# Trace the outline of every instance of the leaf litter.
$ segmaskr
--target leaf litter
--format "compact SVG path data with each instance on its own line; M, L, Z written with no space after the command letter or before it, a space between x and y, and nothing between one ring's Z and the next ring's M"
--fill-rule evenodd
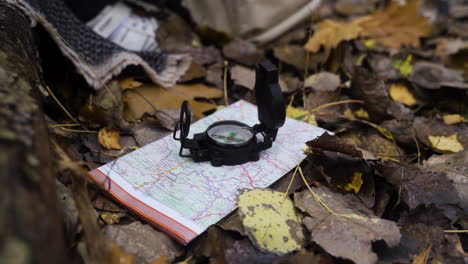
M56 113L56 101L46 101L46 110L52 138L61 144L78 164L94 168L171 133L182 101L189 100L195 112L193 120L202 118L224 104L224 89L230 102L241 99L255 103L253 91L255 76L253 64L264 58L277 62L281 87L288 102L287 117L318 125L332 132L316 139L304 138L306 158L295 171L291 172L274 187L278 190L245 190L242 195L251 198L239 204L241 208L185 248L179 246L165 234L139 222L130 212L101 195L92 187L82 188L77 191L89 190L92 206L84 210L83 197L79 197L80 208L86 217L75 207L66 218L71 226L83 220L86 228L67 227L81 259L93 258L106 242L110 260L117 262L168 263L172 262L199 263L342 263L344 259L356 263L428 263L467 263L468 198L466 162L468 142L466 80L468 76L466 35L466 18L461 11L451 17L443 10L461 10L457 1L406 1L341 0L323 3L308 23L300 25L263 47L238 38L208 36L207 30L193 30L192 25L171 11L158 30L158 43L164 51L189 54L193 59L190 68L174 87L165 88L152 84L146 76L130 73L109 82L106 89L95 92L79 89L79 93L71 94L70 90L51 85L68 114ZM60 180L61 197L66 197L63 208L74 208L67 192L71 186L66 177ZM99 244L92 243L89 230L98 230ZM264 203L253 215L247 208Z

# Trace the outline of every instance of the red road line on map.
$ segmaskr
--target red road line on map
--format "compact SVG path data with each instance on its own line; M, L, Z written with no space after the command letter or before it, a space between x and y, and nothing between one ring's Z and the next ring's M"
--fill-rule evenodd
M257 188L253 185L253 181L250 175L247 171L243 165L241 165L242 168L246 174L249 179L249 184L250 184L252 188Z
M210 213L212 214L207 214L203 216L198 217L194 219L191 220L196 221L206 217L209 217L217 215L222 216L227 215L224 213Z
M284 171L289 171L287 170L286 170L278 166L270 160L262 156L259 157L265 160L276 167L277 168Z

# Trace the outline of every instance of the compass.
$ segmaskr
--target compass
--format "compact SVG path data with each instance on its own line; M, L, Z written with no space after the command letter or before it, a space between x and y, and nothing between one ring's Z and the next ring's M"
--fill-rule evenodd
M183 157L192 158L195 162L210 161L213 166L232 165L237 165L252 161L258 161L260 157L260 152L270 148L275 140L279 128L282 127L285 121L285 109L284 98L280 87L278 83L278 75L277 68L270 61L265 61L256 65L256 74L255 93L258 110L258 118L260 122L252 127L237 120L228 120L216 122L211 125L202 133L195 134L192 140L187 137L190 131L191 117L191 112L189 102L183 101L181 108L180 119L177 123L174 132L173 138L181 142L179 155ZM178 136L176 131L180 131Z

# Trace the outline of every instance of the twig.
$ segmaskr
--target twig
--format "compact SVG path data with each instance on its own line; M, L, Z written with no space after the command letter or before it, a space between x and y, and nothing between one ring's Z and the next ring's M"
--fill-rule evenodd
M321 199L312 189L309 185L304 175L300 166L298 164L298 169L301 176L307 188L308 188L312 195L315 200L329 213L335 215L335 214Z
M414 131L413 129L412 133L412 137L416 144L417 150L417 156L418 162L416 163L420 164L420 158L421 156L419 144L415 136Z
M289 192L290 188L291 187L294 180L299 167L301 165L302 161L296 166L296 168L289 183L287 188L285 192L285 196L287 196Z
M73 51L74 51L78 58L84 62L95 75L97 78L98 76L98 74L97 73L91 65L86 59L81 57L78 52L77 53L68 41L66 41L57 31L57 34L59 37L67 47ZM96 79L100 82L101 82L102 86L105 87L106 91L109 93L116 105L120 105L117 99L111 91L109 87L99 78Z
M68 129L64 127L61 127L62 130L70 132L83 133L98 133L98 131L84 130L80 130Z
M49 125L49 127L69 127L82 126L79 124L56 124L52 125Z
M364 104L364 101L362 100L342 100L344 101L340 101L324 104L319 106L309 111L310 112L312 113L321 109L328 107L342 104L353 103L357 103Z
M90 151L96 153L100 154L114 158L118 158L118 156L114 155L99 151L90 149Z
M468 230L444 230L444 233L468 233Z
M79 125L80 124L70 113L62 104L55 95L50 88L46 85L45 86L45 87L50 94L54 100L65 113L74 123Z

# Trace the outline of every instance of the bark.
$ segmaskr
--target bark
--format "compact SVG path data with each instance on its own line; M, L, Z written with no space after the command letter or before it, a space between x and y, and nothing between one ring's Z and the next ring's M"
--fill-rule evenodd
M40 102L41 75L37 48L29 20L23 13L4 2L0 1L0 181L0 263L64 263L66 251L63 236L63 227L60 214L57 205L57 197L55 187L55 178L50 166L51 160L48 137Z

